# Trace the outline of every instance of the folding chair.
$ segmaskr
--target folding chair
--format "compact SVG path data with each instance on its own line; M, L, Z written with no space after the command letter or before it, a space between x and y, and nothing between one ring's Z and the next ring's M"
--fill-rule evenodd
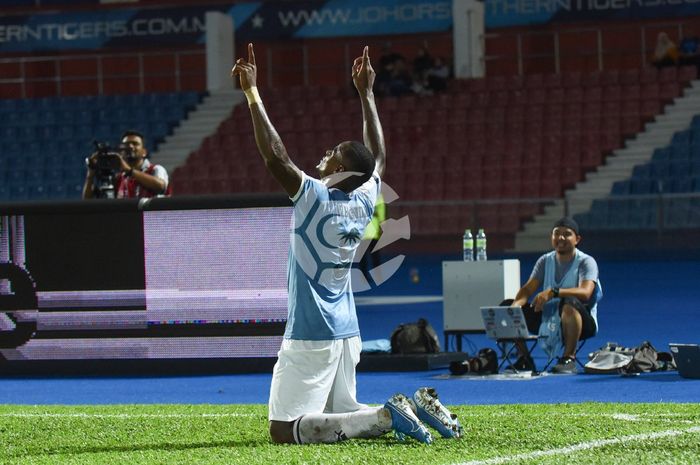
M532 353L537 345L539 338L537 335L532 335L520 338L500 338L496 340L497 346L501 354L501 360L498 367L499 372L507 360L510 360L516 347L518 341L523 341L528 350L528 356L532 359ZM511 367L515 372L520 371L512 367Z
M584 346L587 340L588 339L583 339L578 341L577 349L576 350L576 354L578 354L583 346ZM544 371L546 372L555 358L556 357L551 357L548 361L543 370ZM583 369L584 368L584 364L579 360L578 355L575 360L578 365Z

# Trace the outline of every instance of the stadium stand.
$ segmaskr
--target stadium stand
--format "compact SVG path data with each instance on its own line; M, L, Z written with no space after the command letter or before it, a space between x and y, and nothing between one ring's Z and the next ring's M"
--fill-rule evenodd
M472 218L472 224L488 229L493 234L513 235L525 220L532 217L541 207L536 203L559 197L601 164L612 151L623 146L624 140L633 137L671 102L696 75L695 68L645 69L636 70L518 76L453 81L447 93L430 96L411 96L379 99L379 105L391 158L391 170L387 171L386 182L396 190L404 202L440 203L424 207L395 207L399 213L410 209L413 233L419 235L455 235L463 230L465 221L457 221L452 218ZM346 89L295 87L290 93L266 89L263 93L270 115L289 151L304 170L311 172L324 150L341 140L361 138L359 108L352 93ZM247 106L239 104L232 113L173 174L174 192L182 194L238 192L265 192L279 190L259 159L252 134ZM535 200L507 206L500 201L512 199ZM474 201L499 208L477 208L469 203Z
M137 128L145 132L149 151L154 151L158 145L202 98L198 92L183 92L69 97L55 97L35 99L10 99L0 100L0 136L5 141L12 141L1 146L0 153L0 201L61 199L80 198L85 175L84 159L92 152L94 140L114 143L125 129Z
M655 150L651 162L635 166L632 176L628 179L615 182L608 198L595 200L590 211L576 216L581 224L588 228L600 230L649 229L654 230L661 226L669 229L692 228L700 227L700 201L695 195L700 192L700 115L696 115L688 129L675 133L669 145ZM666 193L663 199L658 196Z

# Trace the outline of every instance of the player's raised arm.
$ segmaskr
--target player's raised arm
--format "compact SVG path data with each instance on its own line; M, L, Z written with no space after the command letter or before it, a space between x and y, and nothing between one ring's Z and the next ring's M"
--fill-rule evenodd
M257 72L253 44L248 44L248 59L238 58L231 72L232 77L238 76L241 88L244 92L247 98L252 119L257 147L263 159L268 170L282 186L290 197L294 196L298 191L302 181L302 173L289 157L286 149L279 135L269 119L264 107L256 86Z
M364 143L374 155L376 160L376 169L381 177L384 173L386 160L385 144L383 130L379 119L373 92L373 86L376 75L370 61L368 46L364 46L363 55L355 59L352 69L352 80L361 98L363 117L363 139Z

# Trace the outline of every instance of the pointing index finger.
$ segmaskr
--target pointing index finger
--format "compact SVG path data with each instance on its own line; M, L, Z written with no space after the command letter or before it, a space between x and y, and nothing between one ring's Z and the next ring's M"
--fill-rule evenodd
M248 45L248 53L249 57L248 58L248 62L254 65L256 64L254 51L252 42L251 44L250 42Z
M363 54L362 59L363 63L365 63L369 62L369 56L368 52L369 48L368 46L365 46L363 50Z

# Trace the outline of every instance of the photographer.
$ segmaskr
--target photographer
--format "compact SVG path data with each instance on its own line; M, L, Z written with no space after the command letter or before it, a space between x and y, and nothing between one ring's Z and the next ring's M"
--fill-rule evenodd
M122 135L121 143L117 151L112 151L103 144L97 144L97 151L86 160L87 166L87 172L85 184L83 190L83 198L145 198L163 195L169 195L167 171L162 166L151 163L147 158L148 152L145 146L145 140L143 135L137 131L129 130Z

